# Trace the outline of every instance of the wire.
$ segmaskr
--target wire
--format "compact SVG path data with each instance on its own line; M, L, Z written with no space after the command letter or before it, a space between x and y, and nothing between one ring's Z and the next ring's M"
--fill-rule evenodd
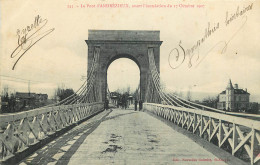
M28 81L42 83L47 83L45 82L44 82L33 80L26 79L14 77L13 76L1 75L0 76L1 77L6 77L20 80L27 81L28 83Z

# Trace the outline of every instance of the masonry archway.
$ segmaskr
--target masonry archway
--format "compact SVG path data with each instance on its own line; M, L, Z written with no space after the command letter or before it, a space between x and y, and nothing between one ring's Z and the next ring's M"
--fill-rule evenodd
M108 62L106 79L107 77L107 86L110 92L114 92L118 89L125 90L129 87L130 87L130 91L133 92L139 87L140 83L141 72L140 71L140 67L138 63L139 62L134 59L132 59L131 55L118 55L120 56L115 56L115 58ZM139 95L138 98L140 97Z
M140 97L143 102L145 99L145 93L147 89L147 85L149 73L150 73L149 68L148 52L148 48L153 48L155 64L157 68L158 72L160 72L160 46L162 42L160 39L160 31L139 31L117 30L89 30L88 40L85 41L88 45L88 75L91 69L90 67L94 57L94 53L95 49L99 49L99 58L97 72L96 83L99 89L96 89L101 96L101 100L100 101L104 102L106 98L107 80L107 70L109 65L115 60L121 58L128 58L134 61L139 66L140 72L140 91L141 95Z

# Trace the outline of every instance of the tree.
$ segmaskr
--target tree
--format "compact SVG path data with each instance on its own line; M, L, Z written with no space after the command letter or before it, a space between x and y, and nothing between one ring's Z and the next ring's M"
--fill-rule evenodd
M202 103L203 105L215 108L217 107L217 104L219 100L219 95L215 96L211 97L209 96L206 98L204 98Z
M16 110L16 106L15 108L16 104L16 100L14 92L13 94L12 92L8 101L9 112L15 112Z
M9 100L9 89L7 85L6 86L5 85L1 94L2 98L1 96L2 107L1 105L1 110L3 113L7 113L9 110L8 104Z
M60 86L55 90L55 94L54 98L58 101L61 101L74 94L75 93L73 89L69 88L65 89L65 87L63 84L60 88Z
M191 101L191 93L190 88L187 92L187 100L190 101Z
M130 85L128 85L127 88L126 92L129 94L130 94Z
M1 112L6 113L15 112L16 110L15 111L16 106L15 108L16 103L15 94L13 93L9 94L9 88L7 84L6 87L5 85L1 94L1 103L2 101L1 105L2 104L1 108Z
M73 89L63 89L60 94L59 96L61 100L63 100L72 95L75 93Z

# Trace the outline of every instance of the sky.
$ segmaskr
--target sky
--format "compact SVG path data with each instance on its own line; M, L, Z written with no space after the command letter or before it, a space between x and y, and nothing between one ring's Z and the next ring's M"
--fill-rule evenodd
M121 58L112 62L109 67L107 73L107 79L108 87L111 92L115 91L118 89L125 91L128 87L130 87L130 91L131 93L135 92L138 87L140 80L140 71L138 65L133 61L127 58Z
M185 92L191 89L193 99L200 99L209 95L215 96L226 88L229 78L241 88L247 89L250 94L251 101L260 101L260 37L260 1L231 1L201 0L197 1L143 0L69 0L61 1L47 0L43 1L37 0L15 0L11 1L5 0L0 0L0 85L2 90L7 84L10 91L28 92L28 80L30 80L30 92L46 93L50 96L54 94L54 89L63 84L67 87L77 90L83 82L81 78L86 75L87 67L88 46L85 42L88 37L88 29L107 30L160 30L160 39L163 43L160 48L160 67L161 79L168 91ZM11 69L17 58L10 57L18 43L17 29L22 29L33 23L37 15L48 20L44 30L54 29L55 30L31 47L18 62L14 70ZM169 64L173 65L177 49L181 50L179 43L184 50L191 49L205 34L205 30L208 26L212 27L216 26L219 22L219 26L195 51L195 56L199 54L199 60L192 62L192 68L188 67L189 55L178 69L172 69ZM136 64L119 60L111 63L111 74L116 75L110 88L114 88L123 82L128 82L131 87L137 83L128 80L138 80L138 69L133 72L132 77L127 80L124 70L118 70L123 63L126 68L136 68ZM178 8L84 8L75 8L76 5L85 4L103 4L105 3L122 3L130 5L137 4L153 4L178 5ZM232 13L236 13L237 8L241 9L253 3L252 9L235 18L227 26L225 22L228 12L228 20ZM205 5L200 8L183 8L179 6L188 5ZM228 44L225 52L221 53L224 41ZM194 67L200 60L202 60L198 66ZM74 4L73 9L67 7ZM121 77L121 82L116 77ZM22 83L20 79L26 79ZM173 49L174 54L170 54Z

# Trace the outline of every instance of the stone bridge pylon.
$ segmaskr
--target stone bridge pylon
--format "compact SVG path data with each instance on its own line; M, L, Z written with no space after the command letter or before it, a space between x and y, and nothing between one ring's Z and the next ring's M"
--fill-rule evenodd
M88 46L88 76L91 71L91 67L92 63L95 53L99 55L98 61L97 74L94 85L92 90L99 99L99 101L104 102L106 98L107 86L107 70L110 64L115 60L121 58L128 58L134 61L138 66L140 70L140 98L145 102L145 93L149 90L151 90L151 86L149 89L147 87L150 72L149 70L148 49L153 47L154 58L155 64L159 73L160 69L160 45L163 43L160 40L160 31L140 31L132 30L134 31L124 30L89 30L88 39L86 42Z

